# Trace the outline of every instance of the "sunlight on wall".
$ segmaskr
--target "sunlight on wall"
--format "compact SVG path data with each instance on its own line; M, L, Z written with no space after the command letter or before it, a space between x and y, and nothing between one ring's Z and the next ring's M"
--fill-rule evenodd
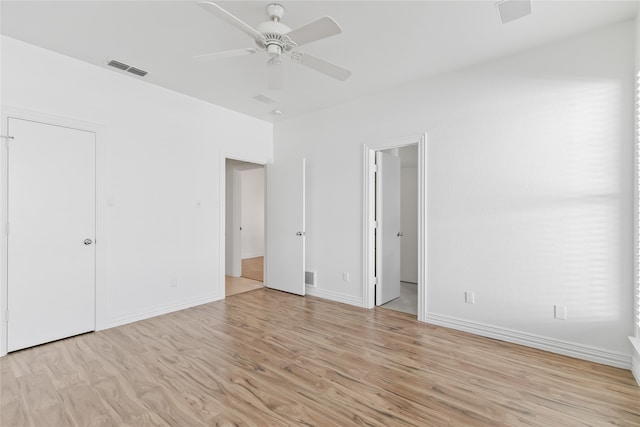
M431 154L440 158L442 166L435 165L430 171L439 181L453 183L445 188L432 186L434 214L430 234L434 240L445 243L430 253L430 267L436 270L434 280L476 286L478 300L502 301L500 310L485 314L488 323L508 318L513 326L534 326L541 333L553 323L553 304L566 305L571 323L585 333L597 323L616 321L627 315L618 309L630 299L629 280L624 274L629 265L630 236L623 235L629 218L623 214L628 202L622 194L629 186L631 153L622 151L624 138L620 124L624 121L621 83L613 80L550 80L537 78L511 80L512 90L502 90L503 98L486 103L484 110L493 106L494 110L464 118L465 127L446 136L449 147ZM500 118L502 126L487 120L487 113ZM470 310L457 300L460 313ZM470 133L474 134L474 144L466 144ZM564 327L569 325L554 323L552 327Z

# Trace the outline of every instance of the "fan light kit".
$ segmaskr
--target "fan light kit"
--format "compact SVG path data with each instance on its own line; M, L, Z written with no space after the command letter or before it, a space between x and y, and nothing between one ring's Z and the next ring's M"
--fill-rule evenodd
M281 59L283 55L289 56L292 61L339 80L344 81L351 75L350 71L321 59L294 49L305 44L342 33L342 28L330 17L326 16L294 30L292 30L281 22L285 9L281 4L275 3L269 4L266 9L269 20L258 25L255 29L216 4L208 1L198 2L201 7L253 38L258 48L245 48L195 56L197 60L207 61L254 54L260 51L265 51L270 58L267 62L268 74L268 89L279 89L283 86L282 63Z

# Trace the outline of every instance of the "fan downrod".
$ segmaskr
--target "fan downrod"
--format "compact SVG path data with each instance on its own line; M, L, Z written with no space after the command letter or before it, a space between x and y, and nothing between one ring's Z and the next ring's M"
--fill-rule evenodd
M278 3L271 3L266 8L269 19L275 22L280 22L283 16L285 11L284 6Z

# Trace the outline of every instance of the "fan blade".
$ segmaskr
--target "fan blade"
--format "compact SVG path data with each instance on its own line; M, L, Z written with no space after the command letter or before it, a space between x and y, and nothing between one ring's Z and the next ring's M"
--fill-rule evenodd
M283 85L283 76L282 61L276 58L272 58L267 62L268 72L268 88L272 90L282 89Z
M286 34L289 38L299 46L318 40L342 33L341 27L330 17L324 17L317 20L292 31Z
M264 41L265 37L260 33L252 27L242 21L221 7L214 3L206 1L202 1L197 4L202 7L209 12L213 14L242 31L250 36L254 39Z
M198 61L205 62L234 57L248 55L256 53L259 49L249 48L242 49L238 49L198 55L193 58Z
M296 62L306 66L326 75L342 81L346 80L351 75L350 71L313 56L305 53L297 52L291 56L295 63Z

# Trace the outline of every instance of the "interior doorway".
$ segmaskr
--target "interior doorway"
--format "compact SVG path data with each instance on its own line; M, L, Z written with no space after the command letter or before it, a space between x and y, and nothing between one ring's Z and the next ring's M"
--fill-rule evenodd
M383 233L390 225L392 230L386 230L389 238L376 239L376 277L379 277L381 272L389 270L390 264L396 264L391 273L377 284L375 305L417 316L418 297L417 292L418 255L417 238L418 214L418 180L417 176L418 160L418 144L412 144L407 146L378 151L376 163L376 221L385 223L379 228ZM395 162L396 166L392 170L379 164L384 159L388 162ZM391 213L395 218L391 221L384 217L383 213ZM381 197L385 190L391 194ZM387 265L379 265L378 260L382 263ZM395 283L388 283L389 279ZM384 254L381 258L378 254Z
M388 303L401 305L402 311L409 311L417 316L418 321L425 321L426 311L427 218L426 199L427 180L426 169L426 135L423 134L365 145L363 150L364 170L363 200L364 204L363 257L364 261L363 306L370 308ZM384 173L395 177L385 184ZM391 283L391 294L385 287L384 280ZM401 211L401 197L405 201L404 217ZM400 158L403 153L406 160L403 168ZM387 220L394 217L398 218L396 223ZM395 215L389 207L397 207ZM404 189L401 189L401 181L405 181Z
M264 165L231 159L226 159L225 166L225 296L228 296L264 287L265 223L265 178Z

